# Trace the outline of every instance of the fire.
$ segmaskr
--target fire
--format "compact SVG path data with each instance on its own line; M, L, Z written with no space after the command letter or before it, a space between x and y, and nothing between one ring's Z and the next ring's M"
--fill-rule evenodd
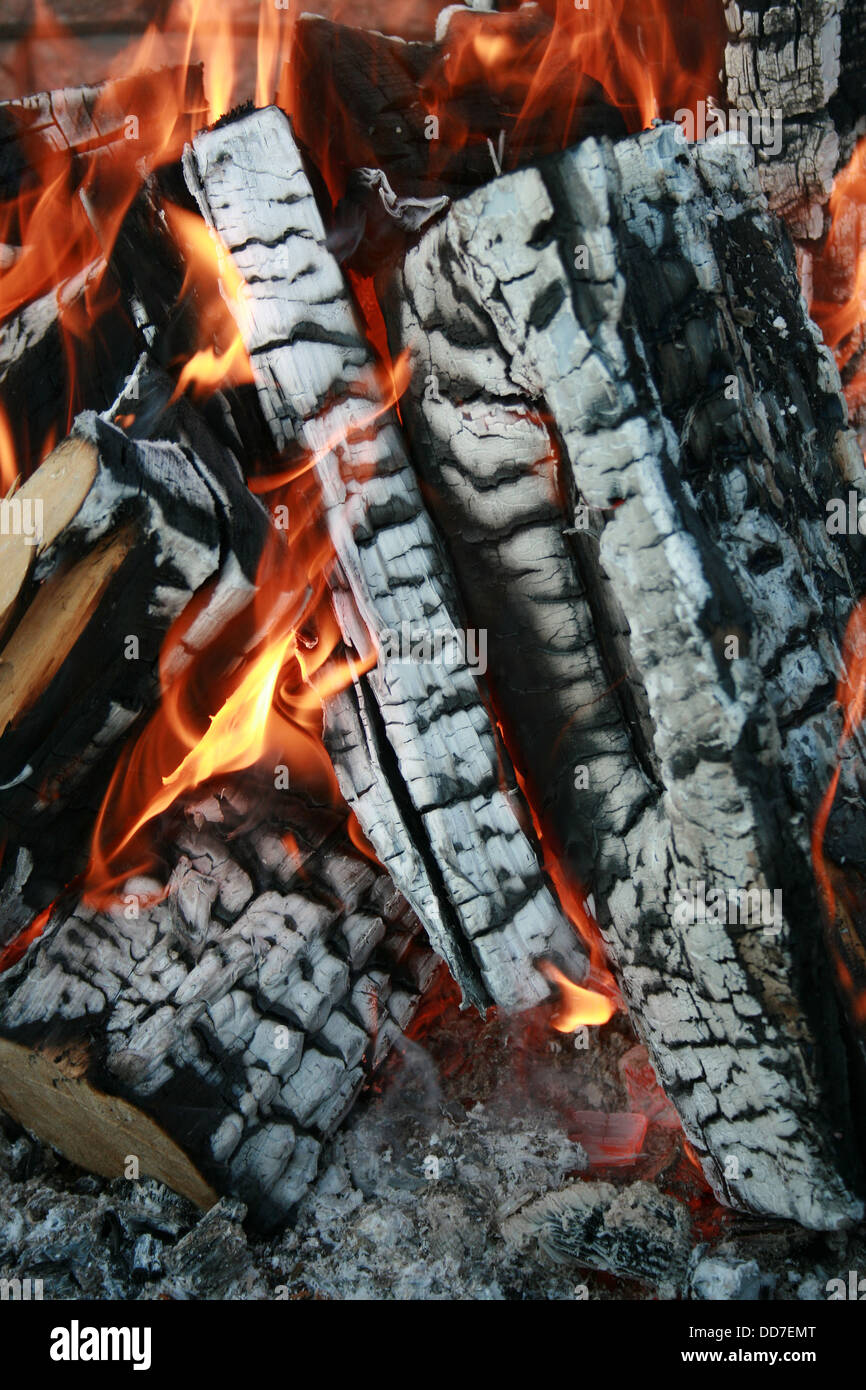
M197 215L167 203L164 211L175 238L184 249L186 270L180 296L194 295L198 306L198 328L201 339L214 338L229 344L219 354L212 345L201 349L184 364L177 382L176 396L192 387L194 394L207 395L225 384L237 385L254 381L252 365L245 347L244 331L250 321L244 280L218 235Z
M376 664L375 645L359 656L340 655L341 634L331 607L327 577L335 553L324 526L317 480L309 468L302 468L290 484L279 487L272 508L287 508L293 524L286 534L274 528L260 563L253 602L225 635L188 662L183 637L199 610L183 614L167 637L160 659L162 698L154 715L118 763L97 820L83 891L88 900L102 907L130 874L152 864L155 841L153 823L185 794L217 779L256 765L288 766L291 784L334 804L340 800L336 779L321 738L322 701ZM238 653L249 653L238 667Z
M430 134L428 180L443 174L466 146L496 144L501 135L504 168L516 168L523 158L565 147L579 137L586 104L619 112L622 128L634 134L660 116L671 118L678 109L694 110L698 101L719 94L718 72L725 40L721 11L707 0L686 0L675 7L666 0L652 0L638 8L619 0L551 0L498 13L457 9L451 18L444 44L419 79L419 94ZM298 98L305 81L304 54L294 54L293 69L280 88L281 104L293 111L302 137L311 147L335 200L342 196L350 168L380 163L364 132L357 129L338 89L325 90L326 110L311 110ZM333 15L356 25L356 11L347 3ZM395 30L400 28L399 12L391 19Z
M542 961L538 967L546 977L559 988L561 997L558 1010L551 1019L551 1025L559 1032L570 1033L582 1026L600 1026L608 1022L616 1011L616 1005L613 1000L599 993L574 984L552 962Z
M815 296L810 306L812 316L821 328L826 342L833 349L843 380L846 398L851 410L861 405L866 388L866 368L860 362L864 347L863 325L866 320L866 137L859 142L849 163L836 178L830 200L830 229L814 270Z
M836 880L842 878L827 859L824 850L826 829L835 801L841 775L841 759L847 745L861 727L866 709L866 600L861 600L853 611L848 623L842 652L842 672L837 686L836 699L845 716L837 750L838 764L815 817L811 838L812 859L826 920L831 933L831 944L835 958L838 977L851 1002L855 1019L861 1023L866 1022L866 991L856 989L850 971L841 956L836 936L837 918L847 919L850 915L837 895Z
M287 749L293 768L336 794L336 782L321 741L321 701L375 663L375 650L347 656L330 604L327 576L334 557L322 514L314 467L325 452L359 444L373 420L398 403L408 379L408 355L392 362L371 281L353 284L380 361L375 373L376 406L360 405L349 435L331 439L276 475L250 478L250 486L275 508L286 499L293 526L263 557L254 604L225 641L188 663L183 644L187 615L168 636L161 660L162 700L156 713L118 763L95 829L84 891L93 899L104 898L141 857L149 858L145 832L183 793ZM431 176L468 144L484 145L491 136L467 115L474 100L502 115L509 129L492 133L504 167L515 167L543 133L546 149L566 146L580 129L580 109L587 98L619 111L624 128L634 131L716 90L722 24L714 0L685 0L676 10L664 0L651 0L638 14L622 0L552 0L502 13L456 12L442 51L421 80L421 102L439 133L430 143ZM168 99L146 105L133 138L115 140L97 160L56 151L14 201L0 209L0 242L22 250L0 260L0 324L18 309L96 266L83 314L61 304L61 327L70 340L87 339L104 307L103 279L125 217L149 173L178 158L196 128L223 117L238 99L239 49L228 7L206 7L201 0L170 0L143 37L120 55L110 75L134 82L178 59L170 38L181 35L182 62ZM245 344L246 287L222 244L201 219L181 208L167 208L166 217L187 261L183 294L194 299L198 317L199 348L178 366L177 393L207 394L222 385L248 383L255 379ZM562 993L553 1025L563 1031L606 1022L621 1004L594 921L536 824L546 863L566 912L588 945L592 965L587 983L575 986L549 961L540 967ZM256 36L256 103L267 104L281 76L281 104L291 111L297 58L291 47L293 16L274 0L261 0ZM335 194L343 192L327 146L345 144L350 166L373 162L362 132L351 131L339 90L330 90L314 112L313 153ZM11 422L0 413L0 486L10 487L19 471ZM188 112L189 69L203 61L208 110ZM75 376L70 371L68 416L77 408ZM97 100L95 119L108 112L110 92ZM49 23L38 2L39 24Z
M19 475L18 463L14 440L6 412L0 402L0 497L8 495L10 489L14 486Z

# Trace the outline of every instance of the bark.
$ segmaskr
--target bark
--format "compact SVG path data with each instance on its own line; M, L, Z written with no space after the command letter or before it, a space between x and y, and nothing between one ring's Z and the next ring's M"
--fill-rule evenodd
M578 758L589 776L572 782L561 772L546 814L598 902L599 919L636 1024L717 1194L735 1204L831 1228L858 1215L842 1031L823 945L809 855L809 825L834 764L841 718L832 703L845 623L863 580L861 542L827 535L825 501L864 484L863 462L845 425L838 375L805 312L786 235L765 210L747 146L718 141L686 147L665 127L614 145L588 141L554 161L500 180L459 202L407 257L390 297L391 348L410 347L416 367L405 411L419 469L432 483L472 621L482 569L490 592L512 593L521 565L532 573L536 604L512 598L491 650L491 680L501 699L516 763L541 783L558 720L568 758ZM676 921L700 882L726 893L781 890L778 924L739 920ZM854 757L844 817L829 826L830 854L851 841L862 810L862 768ZM565 509L532 466L558 447ZM425 378L433 374L443 403L425 397ZM564 608L575 614L576 632L561 625Z
M129 880L112 908L58 905L44 933L19 964L0 978L0 1105L19 1122L81 1165L109 1176L129 1175L129 1157L138 1158L138 1176L158 1178L204 1207L220 1192L242 1198L257 1226L268 1228L285 1221L315 1175L323 1146L406 1025L437 966L412 913L382 869L360 854L347 838L344 814L310 806L296 794L282 793L277 801L234 783L178 813L164 826L167 863L159 876Z
M421 918L437 951L447 960L468 1001L526 1007L548 996L550 987L532 963L540 957L552 957L571 978L583 977L585 954L541 872L534 847L521 825L517 795L506 787L496 736L464 651L453 652L463 632L451 571L425 508L393 411L387 410L373 373L374 365L336 262L325 246L325 231L287 119L274 108L249 115L197 138L185 159L186 177L201 210L227 246L248 287L247 312L238 318L255 367L260 399L278 446L289 458L313 454L336 561L333 572L334 609L348 647L364 654L376 643L377 665L326 707L326 735L343 791L380 858ZM425 660L390 648L389 635L404 632L427 644ZM447 640L452 654L437 659L437 643Z
M92 414L80 417L73 434L17 493L23 531L30 507L42 509L41 540L25 534L3 534L0 591L0 812L6 849L2 877L22 878L31 860L37 871L29 888L29 907L45 906L82 866L80 861L121 739L153 708L160 695L159 657L169 626L184 613L187 625L171 665L173 680L252 601L259 558L269 529L266 513L245 487L236 461L200 428L195 436L201 455L179 445L130 441L119 429Z

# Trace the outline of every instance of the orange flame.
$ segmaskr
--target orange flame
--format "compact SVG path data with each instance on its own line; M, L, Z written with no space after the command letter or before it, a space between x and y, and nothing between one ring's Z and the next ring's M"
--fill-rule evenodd
M119 760L97 821L83 891L89 901L103 907L127 877L152 863L151 833L146 828L185 793L219 777L248 768L270 756L290 769L291 782L336 803L340 798L333 769L321 739L322 701L376 664L376 648L355 658L336 655L342 640L331 606L327 577L335 552L324 527L316 475L305 469L273 506L287 508L293 524L285 535L274 529L260 563L254 601L227 632L191 660L183 639L207 599L206 593L174 626L164 644L161 660L162 701L144 731ZM250 653L239 665L237 653Z
M6 412L0 402L0 497L5 496L14 485L19 475L17 456L13 436Z
M617 109L629 133L648 127L656 116L672 117L678 109L694 110L698 101L719 93L718 73L725 38L719 9L708 0L683 0L675 7L666 0L649 0L638 8L622 0L594 0L578 7L574 0L551 0L550 4L525 6L499 13L456 9L444 37L418 81L418 96L430 125L428 179L441 175L456 154L471 145L497 144L500 132L489 125L498 116L507 128L505 145L493 152L504 167L513 168L525 157L566 147L580 137L582 108L589 99ZM342 196L349 169L383 162L338 89L337 67L320 103L298 99L308 86L308 99L321 80L315 68L309 68L301 45L293 55L293 71L284 75L279 98L293 113L301 135L313 151L335 200ZM329 12L352 26L357 22L353 7L347 4ZM400 29L400 7L391 19L392 31ZM375 48L369 61L376 66Z
M824 851L826 829L835 800L841 776L841 761L845 748L862 724L866 707L866 600L861 600L853 611L847 626L842 655L842 672L837 686L836 699L845 714L837 751L839 762L818 809L812 829L811 848L814 870L827 923L832 927L837 916L838 904L831 869ZM866 992L857 996L850 973L833 942L837 973L852 1004L852 1010L858 1022L866 1021Z
M812 316L821 328L826 342L833 350L841 373L857 353L863 353L866 318L866 137L859 142L849 163L836 177L830 199L830 229L814 270L815 295L810 306ZM845 394L851 410L860 405L866 388L866 367L860 367L845 384Z
M551 1019L552 1028L564 1033L570 1033L582 1026L600 1026L608 1022L616 1011L616 1003L606 996L573 983L552 962L542 961L539 965L540 972L560 989L561 995L558 1010Z
M177 382L176 398L191 386L197 395L208 395L225 383L236 385L254 380L252 365L244 343L244 331L249 325L249 311L244 280L218 235L200 216L167 203L164 211L175 238L184 250L187 267L180 297L194 294L198 305L198 327L202 338L216 338L229 344L219 354L212 345L201 349L184 364Z

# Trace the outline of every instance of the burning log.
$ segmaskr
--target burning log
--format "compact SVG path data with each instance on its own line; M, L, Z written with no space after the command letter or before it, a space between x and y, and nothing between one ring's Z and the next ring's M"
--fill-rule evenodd
M47 91L22 99L0 103L0 198L5 200L18 194L36 169L49 175L54 167L65 168L72 158L88 159L123 142L148 149L147 132L157 113L177 107L191 121L208 119L201 65L185 68L171 68L92 86Z
M584 952L542 874L533 845L521 825L516 791L507 789L497 740L470 664L450 567L429 519L394 416L375 378L374 360L358 325L339 267L325 245L325 230L287 119L273 107L230 122L198 137L184 159L187 181L207 221L216 229L247 285L247 301L237 318L253 362L262 407L287 463L315 462L336 562L331 576L335 608L346 645L373 666L326 707L326 737L344 794L382 862L420 916L435 948L448 963L469 1002L527 1006L549 996L548 982L533 967L540 956L556 961L571 979L584 977ZM394 643L405 635L414 652Z
M343 814L315 808L285 792L277 803L235 785L188 807L165 827L168 864L161 876L130 878L111 908L57 906L42 936L19 964L0 978L0 1106L18 1122L83 1166L108 1176L155 1177L205 1208L216 1200L216 1190L241 1197L260 1228L283 1223L314 1177L323 1145L406 1026L438 963L423 940L419 924L384 872L349 843Z
M554 18L534 4L505 14L486 14L460 6L449 7L440 17L435 43L412 42L339 24L316 15L303 15L295 26L291 73L293 110L300 139L308 146L332 186L344 191L352 169L370 164L383 171L402 194L457 194L490 179L494 156L510 168L514 154L514 132L519 128L521 149L538 158L588 135L621 135L627 128L621 112L608 100L601 84L586 75L576 82L573 65L562 70L543 110L526 120L508 85L495 86L478 63L454 91L448 78L455 50L470 49L475 36L504 52L503 66L520 54L530 71L542 63L553 33ZM321 121L321 92L335 106L331 120Z
M84 409L105 410L118 394L145 344L138 314L138 277L127 277L121 263L116 276L105 266L149 160L156 163L180 152L184 138L206 116L201 67L147 73L97 86L48 91L17 101L0 103L0 197L4 201L1 240L8 240L0 318L0 409L23 475L46 441L65 436L74 415ZM146 239L139 237L134 254L136 266L142 261ZM162 279L165 267L150 265L150 278Z
M122 304L116 302L117 288L102 262L94 261L85 270L65 281L59 288L26 304L3 323L0 338L0 411L8 430L9 448L23 474L29 473L34 453L48 441L56 441L66 430L69 419L69 396L90 408L103 410L114 400L133 367L144 345ZM96 299L107 308L91 326L89 306Z
M6 848L2 877L20 880L30 863L37 865L29 904L35 909L52 900L81 867L80 858L107 782L106 756L160 696L159 657L169 628L184 614L184 625L163 674L172 678L252 601L259 558L270 529L266 513L245 487L235 460L200 428L195 439L207 456L170 443L133 442L117 427L90 413L79 418L73 433L4 506L0 547L0 813ZM20 916L0 925L0 942L15 932Z
M860 1213L842 1025L823 942L808 843L811 819L835 764L841 716L832 704L845 623L863 581L861 541L827 534L827 499L866 486L862 460L846 425L837 372L805 315L789 244L765 209L746 146L712 142L687 148L671 126L613 145L588 141L549 164L499 180L462 201L409 253L387 296L392 348L409 350L415 367L404 411L416 459L449 542L471 620L502 605L502 620L491 629L490 668L516 763L536 790L547 824L589 887L635 1023L716 1192L727 1202L825 1228L851 1221ZM847 848L857 819L862 846L862 796L833 831ZM538 675L524 666L525 644L539 659Z

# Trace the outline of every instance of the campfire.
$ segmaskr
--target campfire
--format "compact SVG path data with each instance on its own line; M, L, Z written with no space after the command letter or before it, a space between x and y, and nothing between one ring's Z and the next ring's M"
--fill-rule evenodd
M126 6L121 36L95 72L97 20L47 12L11 36L13 85L0 110L0 1174L13 1222L0 1214L0 1277L37 1269L52 1297L397 1296L554 1297L814 1298L862 1252L866 1095L866 773L862 725L866 702L866 32L857 0L790 7L598 0L377 10L353 4L315 16L272 0L209 11L197 0ZM89 1230L87 1283L49 1229ZM87 67L91 84L58 87L39 55L50 54ZM122 1260L98 1253L110 1213Z

